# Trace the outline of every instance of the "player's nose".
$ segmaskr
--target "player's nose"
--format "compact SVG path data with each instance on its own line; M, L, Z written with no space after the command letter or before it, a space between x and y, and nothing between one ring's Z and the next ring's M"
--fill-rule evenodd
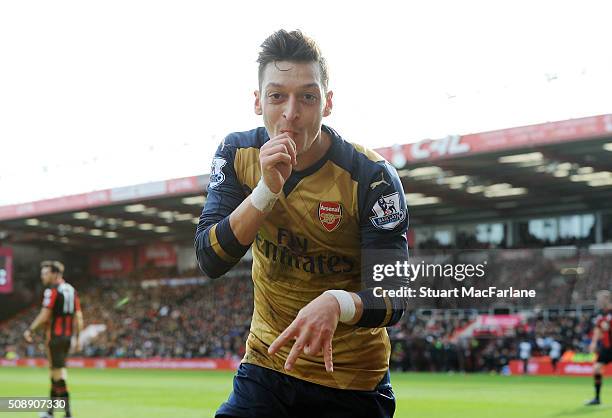
M285 107L283 111L283 116L286 120L291 121L296 120L299 116L299 102L295 96L290 96L286 102Z

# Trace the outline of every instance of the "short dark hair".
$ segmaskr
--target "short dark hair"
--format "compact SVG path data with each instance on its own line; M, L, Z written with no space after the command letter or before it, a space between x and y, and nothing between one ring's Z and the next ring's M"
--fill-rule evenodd
M288 32L282 28L269 36L261 45L261 49L257 61L259 64L258 76L260 88L262 83L263 73L267 65L278 61L305 62L316 62L319 64L321 73L321 81L326 92L328 83L328 70L327 63L318 46L314 40L304 35L300 30L296 30Z
M58 261L47 260L42 262L41 263L41 269L46 267L50 268L51 272L63 274L64 272L64 264Z

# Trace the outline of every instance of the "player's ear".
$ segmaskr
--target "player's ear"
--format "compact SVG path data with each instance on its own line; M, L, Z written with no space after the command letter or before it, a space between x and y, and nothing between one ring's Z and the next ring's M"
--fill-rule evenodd
M262 115L263 114L261 104L261 98L259 90L255 90L254 93L255 98L254 107L255 114L260 115Z
M332 99L333 95L333 91L329 91L326 93L325 102L325 106L323 112L323 117L326 117L330 115L333 107Z

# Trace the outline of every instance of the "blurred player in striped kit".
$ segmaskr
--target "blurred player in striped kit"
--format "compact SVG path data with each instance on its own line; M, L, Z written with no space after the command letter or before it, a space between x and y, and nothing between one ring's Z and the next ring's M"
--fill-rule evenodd
M46 326L46 343L50 369L51 387L50 395L52 399L60 399L65 400L65 417L72 417L69 400L69 394L66 382L67 376L66 361L71 345L72 336L76 335L76 351L80 350L79 336L83 328L83 319L78 295L74 287L63 279L64 265L58 261L43 261L41 265L41 279L46 288L44 294L41 311L23 335L27 342L32 343L32 333L41 326ZM41 418L53 417L53 408L41 414Z
M604 366L612 361L612 305L611 294L609 290L603 290L597 293L597 307L602 310L595 320L595 326L591 343L589 349L591 353L597 353L597 359L594 365L594 375L595 397L586 405L599 405L601 402L600 395L602 383L602 370Z

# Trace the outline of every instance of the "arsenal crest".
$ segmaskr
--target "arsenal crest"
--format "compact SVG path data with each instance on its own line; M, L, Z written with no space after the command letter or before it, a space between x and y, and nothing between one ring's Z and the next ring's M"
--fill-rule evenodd
M331 232L338 228L341 222L342 218L342 205L337 202L329 202L320 202L318 210L319 219L324 228L329 232Z

